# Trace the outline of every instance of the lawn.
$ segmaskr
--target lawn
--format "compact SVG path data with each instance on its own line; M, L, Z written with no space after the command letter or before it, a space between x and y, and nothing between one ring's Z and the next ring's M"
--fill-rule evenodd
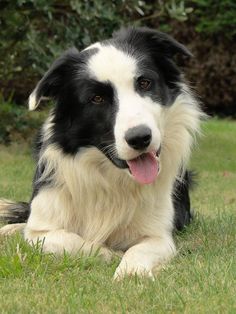
M159 274L154 282L150 280L128 279L120 283L112 282L112 275L119 261L115 261L109 265L94 257L85 258L79 256L72 258L66 255L62 257L41 254L39 247L31 248L22 239L20 234L9 238L0 237L0 313L232 313L236 313L236 226L236 122L228 121L211 120L204 125L204 135L194 152L191 167L198 172L198 183L192 194L192 205L195 210L196 215L194 223L182 233L175 236L179 253ZM30 196L33 167L29 149L19 145L6 148L0 146L0 196L17 200L27 200Z

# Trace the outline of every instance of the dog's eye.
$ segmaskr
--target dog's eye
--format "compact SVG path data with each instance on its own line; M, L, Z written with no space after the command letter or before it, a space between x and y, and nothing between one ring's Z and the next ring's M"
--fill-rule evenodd
M145 78L141 78L138 80L138 84L139 88L145 91L146 91L150 90L152 82L151 81L151 80Z
M95 95L97 96L92 97L91 101L96 104L100 104L104 102L104 98L99 95Z

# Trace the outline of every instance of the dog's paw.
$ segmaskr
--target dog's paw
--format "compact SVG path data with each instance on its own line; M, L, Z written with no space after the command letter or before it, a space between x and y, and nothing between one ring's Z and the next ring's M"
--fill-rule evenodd
M98 256L102 258L105 262L109 263L113 260L117 258L121 258L123 256L123 252L119 251L114 251L109 249L105 247L100 247L98 250Z
M0 228L0 235L7 236L9 236L16 233L17 232L22 232L26 224L24 223L18 223L14 224L9 224L4 226Z
M105 247L102 247L98 249L98 257L102 259L104 261L108 263L110 263L112 260L114 256L114 255L113 251L112 251Z
M140 263L134 262L133 261L129 262L127 260L123 259L115 271L113 279L117 281L121 281L122 280L126 277L137 276L143 278L149 278L153 280L154 280L154 277L151 269Z

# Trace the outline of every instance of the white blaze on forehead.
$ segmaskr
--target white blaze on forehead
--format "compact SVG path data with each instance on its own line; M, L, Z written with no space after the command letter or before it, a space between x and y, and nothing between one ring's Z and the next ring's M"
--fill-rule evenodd
M89 71L95 76L97 80L102 82L109 81L115 85L120 86L124 84L133 84L133 79L135 75L136 69L136 62L134 58L112 46L101 46L100 44L99 50L96 54L92 56L88 63Z

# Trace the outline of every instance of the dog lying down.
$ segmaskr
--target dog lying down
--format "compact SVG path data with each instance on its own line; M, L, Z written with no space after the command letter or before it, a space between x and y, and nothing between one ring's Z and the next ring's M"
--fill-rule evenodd
M199 131L200 120L204 116L196 100L191 93L174 61L176 55L192 56L187 48L166 34L146 28L128 28L116 32L111 39L96 43L79 52L74 48L67 51L55 62L37 85L29 99L29 110L35 110L44 98L54 99L55 106L38 134L36 145L36 154L37 166L33 182L33 193L29 203L13 203L2 200L0 204L0 218L9 224L0 229L2 234L11 233L16 230L23 229L25 239L31 243L42 241L44 252L62 253L65 251L72 254L80 252L88 254L99 249L99 254L107 260L117 252L122 252L123 257L114 274L114 279L121 279L126 275L153 276L154 269L160 267L175 255L176 250L172 235L174 229L182 230L191 220L189 193L191 177L186 168L194 138Z

